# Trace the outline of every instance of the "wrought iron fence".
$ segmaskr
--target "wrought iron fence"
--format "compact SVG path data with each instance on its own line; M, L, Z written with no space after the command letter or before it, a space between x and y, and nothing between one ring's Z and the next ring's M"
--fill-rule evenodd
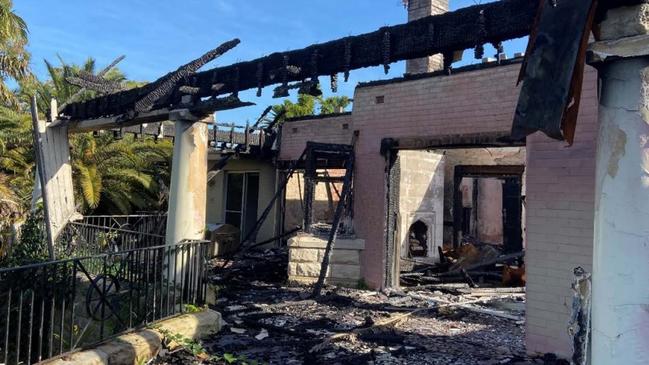
M91 345L128 330L143 326L150 322L172 316L186 311L189 305L203 305L206 293L205 277L207 241L191 241L168 246L143 247L98 255L55 261L0 270L0 362L7 364L29 364L60 355L82 347Z
M116 252L140 248L165 245L165 235L154 234L120 228L116 228L113 226L103 226L85 223L69 222L59 236L55 245L56 258L73 257L80 257L94 255L111 252Z
M159 214L154 213L150 214L126 215L95 215L85 216L81 222L82 223L97 226L108 227L116 229L121 229L139 232L149 234L165 235L166 231L166 223L167 215L164 213Z

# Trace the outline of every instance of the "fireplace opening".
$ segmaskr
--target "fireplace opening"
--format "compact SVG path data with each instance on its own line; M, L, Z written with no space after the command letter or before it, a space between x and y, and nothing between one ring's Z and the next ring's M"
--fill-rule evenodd
M419 219L410 226L408 234L409 239L408 252L408 257L426 257L428 252L428 226Z

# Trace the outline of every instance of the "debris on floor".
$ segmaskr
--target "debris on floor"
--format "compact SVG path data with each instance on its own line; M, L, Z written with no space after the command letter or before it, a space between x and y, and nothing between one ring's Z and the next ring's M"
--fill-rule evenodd
M215 272L210 279L220 288L215 309L222 313L225 322L222 332L203 340L202 347L214 358L193 357L187 352L176 352L157 358L155 364L217 364L228 363L223 356L235 359L233 363L298 364L562 364L556 360L532 359L525 354L524 342L524 313L525 293L523 288L471 288L465 284L437 284L433 287L386 290L382 292L327 286L319 298L310 298L311 288L302 286L286 286L286 250L251 251L244 257Z
M524 287L526 280L524 263L521 262L525 252L505 254L495 245L473 242L464 242L459 247L447 250L439 249L439 262L431 263L429 259L406 258L401 260L401 285L406 287L417 286L425 286L443 283L467 283L470 287L487 286L503 286Z

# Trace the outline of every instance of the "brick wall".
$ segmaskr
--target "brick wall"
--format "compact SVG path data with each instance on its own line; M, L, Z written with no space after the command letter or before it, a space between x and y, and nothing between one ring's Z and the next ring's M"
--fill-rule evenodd
M529 137L527 145L527 195L526 199L527 237L526 263L527 273L527 349L531 352L554 352L564 356L571 355L570 344L566 330L572 300L570 287L573 269L578 265L591 272L592 266L595 178L595 163L597 128L597 101L596 74L593 69L587 69L575 143L572 147L566 148L564 143L555 141L539 134Z
M382 286L386 267L384 247L385 243L384 229L377 229L377 223L385 227L386 190L385 159L379 154L382 138L415 137L500 131L510 131L513 118L513 112L518 96L518 90L515 86L520 64L514 64L475 71L402 82L360 87L355 90L353 117L354 129L360 131L356 149L355 194L355 228L358 236L366 239L366 247L362 257L363 274L367 282L375 286Z
M386 162L379 152L381 138L390 138L472 133L510 130L519 90L515 85L520 65L514 64L483 70L403 82L357 88L353 114L354 129L361 131L357 145L355 225L358 236L366 239L366 248L361 259L364 277L370 285L379 286L383 284L385 268L385 209L386 203L385 176ZM564 144L539 135L528 138L527 159L527 232L528 308L527 341L530 352L556 352L566 356L570 350L565 328L568 319L571 273L573 268L580 265L589 270L591 266L593 221L594 163L597 111L595 70L589 68L585 77L584 92L575 145L566 149ZM381 222L383 229L377 229L377 222Z
M444 177L445 181L444 204L444 221L449 223L444 227L444 244L452 244L453 238L453 209L454 197L453 193L454 183L454 173L456 165L525 165L526 157L526 149L521 147L505 147L503 148L458 149L440 150L436 150L445 154L445 168ZM523 191L526 188L523 181Z
M386 162L379 152L382 138L416 137L510 131L519 90L516 85L520 64L511 64L492 68L408 81L360 86L356 89L351 130L360 130L356 151L354 226L358 237L365 240L365 248L361 257L362 275L369 285L379 287L383 285L385 272ZM567 149L564 143L551 140L541 135L529 136L527 148L526 204L527 246L526 263L528 275L527 322L527 347L530 352L553 352L566 356L570 347L566 332L570 301L570 286L573 268L579 266L591 270L594 209L594 180L597 125L596 71L587 67L575 145ZM287 123L284 127L282 155L285 159L299 156L307 140L324 141L351 141L351 133L340 133L342 120L332 119L307 122ZM287 130L294 125L298 129L293 137ZM344 116L345 124L351 117Z
M287 121L282 126L281 148L279 158L281 160L295 160L299 158L306 146L306 141L316 141L324 143L350 144L352 140L352 117L349 113L348 114L334 115L323 118L322 117L305 120Z

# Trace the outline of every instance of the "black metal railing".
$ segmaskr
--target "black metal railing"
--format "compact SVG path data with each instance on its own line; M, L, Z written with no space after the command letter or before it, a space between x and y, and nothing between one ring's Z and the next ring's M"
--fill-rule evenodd
M94 344L125 331L143 326L151 322L185 312L193 305L201 305L205 302L206 288L205 276L207 241L192 241L169 246L158 246L139 248L91 256L42 263L0 270L0 363L11 364L30 364Z
M69 222L56 240L55 249L56 258L77 257L81 257L105 253L122 251L155 246L160 246L165 244L165 236L126 229L75 222Z
M166 225L167 215L164 213L152 213L150 214L122 215L94 215L84 216L82 221L80 223L98 226L135 231L148 234L166 235Z

